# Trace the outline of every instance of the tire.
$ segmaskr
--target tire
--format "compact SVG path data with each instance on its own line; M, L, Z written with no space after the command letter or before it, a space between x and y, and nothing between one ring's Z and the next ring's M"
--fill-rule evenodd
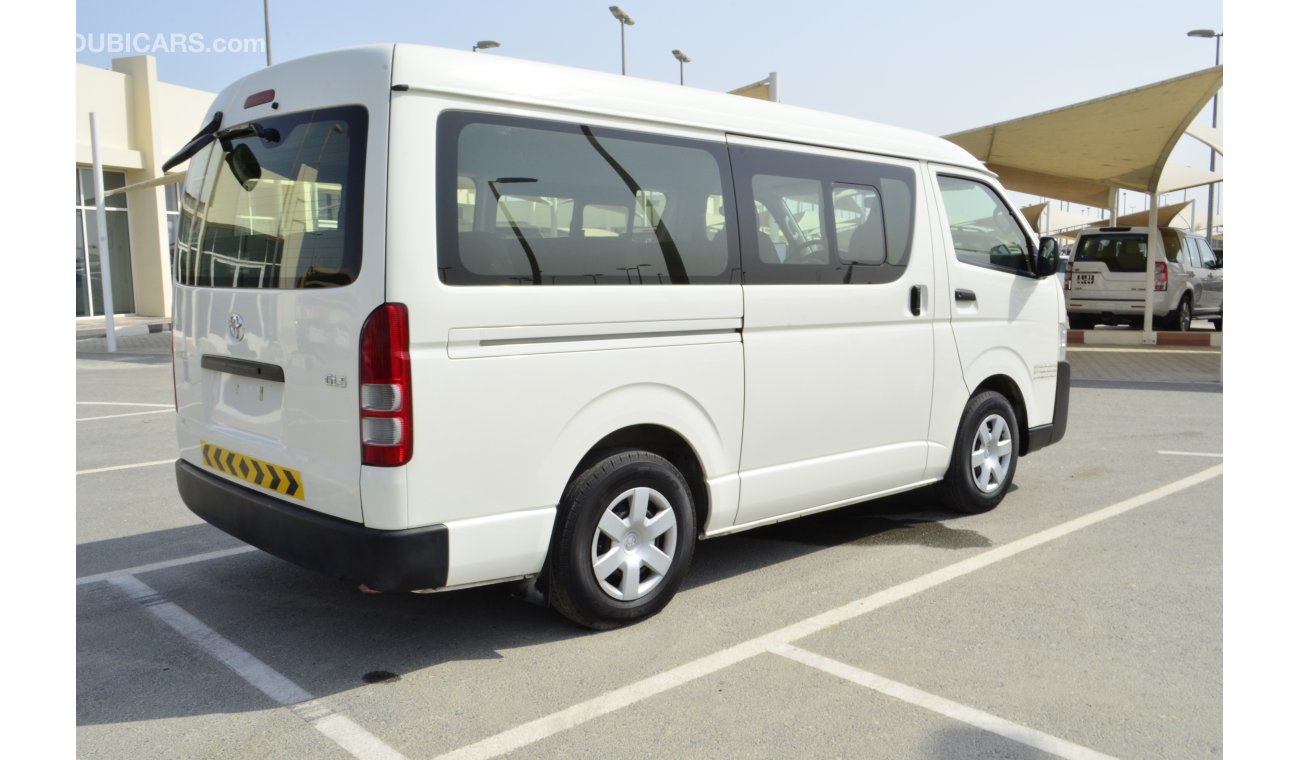
M948 471L937 488L940 498L952 510L967 514L977 514L992 510L1001 502L1011 485L1017 465L1020 445L1018 423L1014 410L1002 395L993 391L986 391L973 397L963 411Z
M1167 324L1170 330L1181 332L1186 332L1190 330L1190 324L1192 320L1192 309L1191 302L1188 296L1184 296L1180 301L1176 309L1169 315Z
M643 619L661 611L675 595L690 567L696 539L696 515L690 488L682 473L663 457L641 450L624 450L602 458L572 480L561 501L549 564L548 581L551 606L576 624L604 631Z
M1223 328L1223 318L1222 313L1218 317L1213 320L1214 328L1216 331L1221 332Z
M1068 315L1068 319L1070 328L1080 330L1093 329L1096 325L1096 320L1094 317L1081 315Z

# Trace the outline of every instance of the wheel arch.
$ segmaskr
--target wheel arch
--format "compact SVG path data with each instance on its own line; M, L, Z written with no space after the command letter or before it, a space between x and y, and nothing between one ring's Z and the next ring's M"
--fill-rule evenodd
M1006 398L1017 418L1017 431L1019 440L1018 455L1023 456L1027 454L1029 435L1028 417L1024 394L1015 380L1005 374L991 375L981 382L971 393L971 399L986 391L994 391Z
M698 454L685 437L675 430L659 424L643 423L621 428L611 432L593 444L573 468L566 479L566 485L596 462L617 451L633 449L645 450L658 455L672 463L684 476L690 489L695 508L697 528L701 530L707 524L710 513L710 502L704 467Z

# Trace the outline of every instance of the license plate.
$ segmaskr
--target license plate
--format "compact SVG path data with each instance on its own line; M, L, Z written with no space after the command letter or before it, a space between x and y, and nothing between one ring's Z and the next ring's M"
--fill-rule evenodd
M1076 284L1083 285L1093 285L1095 280L1095 275L1088 273L1076 274Z

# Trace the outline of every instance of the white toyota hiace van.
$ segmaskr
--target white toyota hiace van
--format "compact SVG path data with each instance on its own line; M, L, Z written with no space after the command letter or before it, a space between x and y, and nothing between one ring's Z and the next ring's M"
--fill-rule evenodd
M608 628L651 615L665 606L683 581L697 541L927 485L952 509L973 513L996 507L1010 488L1019 457L1061 439L1066 429L1069 375L1055 240L1037 240L991 174L965 151L939 138L789 106L617 76L420 46L386 45L331 52L259 70L220 92L200 133L165 166L189 159L175 259L174 342L180 492L189 509L229 534L301 566L385 591L454 588L510 580L534 585L557 611L587 627Z

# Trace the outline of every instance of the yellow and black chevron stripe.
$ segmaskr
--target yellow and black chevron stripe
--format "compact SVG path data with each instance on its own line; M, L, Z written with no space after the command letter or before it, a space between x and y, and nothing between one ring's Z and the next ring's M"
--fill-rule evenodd
M301 472L269 463L248 456L227 450L205 441L200 441L203 460L205 464L219 472L298 500L305 500Z

